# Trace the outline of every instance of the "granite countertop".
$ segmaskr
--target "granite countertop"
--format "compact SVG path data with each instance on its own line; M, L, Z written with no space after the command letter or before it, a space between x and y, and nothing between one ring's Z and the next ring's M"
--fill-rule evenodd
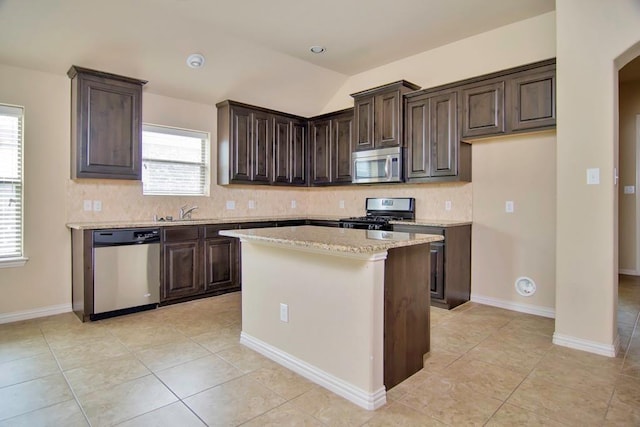
M220 232L221 235L238 238L242 240L276 244L295 247L347 253L370 253L381 252L394 248L427 243L444 240L443 236L437 235L370 230L345 229L341 228L326 228L310 226L297 226L295 227L285 227L238 230L225 230Z
M277 221L300 220L337 221L347 216L332 216L328 215L318 216L311 215L307 216L301 216L258 217L211 218L196 218L189 220L160 221L146 220L116 221L74 222L66 224L68 228L81 230L88 229L134 228L135 227L164 227L192 225L226 224L248 222ZM448 227L464 225L469 225L472 221L426 219L417 219L413 221L390 221L391 224L420 225L425 226Z
M229 224L234 223L251 222L274 221L305 220L305 219L316 220L327 220L336 221L344 217L334 216L301 216L258 217L211 218L196 218L189 220L155 221L151 220L112 221L67 223L66 226L71 229L96 229L119 228L148 227L165 227L189 225Z

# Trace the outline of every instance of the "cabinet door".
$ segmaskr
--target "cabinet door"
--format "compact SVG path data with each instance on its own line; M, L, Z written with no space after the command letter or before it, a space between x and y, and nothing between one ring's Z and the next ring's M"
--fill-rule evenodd
M290 119L276 116L273 121L274 125L274 141L273 139L274 155L273 159L274 165L274 182L283 183L290 183L292 177L291 168L292 128Z
M331 120L320 120L322 121L312 122L310 126L310 171L312 184L327 184L331 182Z
M463 88L461 92L462 96L463 109L462 124L462 138L485 136L501 134L505 132L505 81L501 80L472 87Z
M141 115L142 85L133 84L78 74L72 84L72 118L74 129L72 138L74 143L74 178L109 178L141 180Z
M205 292L212 292L226 290L239 286L238 275L237 239L220 237L222 238L205 239L204 244L204 288Z
M394 92L385 93L375 96L374 103L374 144L375 148L392 147L401 145L400 136L400 132L401 110L400 105L401 99L399 90Z
M272 133L271 129L272 118L270 114L256 110L252 114L253 121L252 138L252 182L270 182L272 175Z
M430 98L430 143L431 153L430 174L432 177L437 176L453 176L457 174L457 147L459 143L457 128L457 92L449 92Z
M356 99L354 104L355 132L355 150L366 150L374 148L374 97L372 96Z
M429 177L430 172L429 167L431 157L429 139L430 132L429 127L429 98L409 102L407 103L406 114L407 157L405 169L407 179L424 178Z
M445 292L444 285L445 281L444 274L444 243L440 242L435 242L430 244L431 270L431 279L430 284L431 298L440 300L444 299Z
M333 141L332 142L332 182L337 183L352 183L352 170L353 136L353 114L345 114L333 119L331 124Z
M229 138L230 140L230 153L231 157L230 166L231 182L250 182L252 178L251 163L252 144L251 139L252 125L251 110L242 107L232 106L230 112L231 130Z
M537 72L533 71L522 72L514 76L510 81L511 103L511 130L516 131L549 127L554 127L556 124L556 117L555 98L556 94L555 79L555 65L546 70Z
M291 162L291 183L297 185L305 185L307 181L307 128L306 121L298 120L293 120L292 125Z
M163 282L161 291L161 301L163 301L196 295L204 291L200 277L199 258L200 256L199 243L196 239L191 241L176 242L164 243L163 248Z

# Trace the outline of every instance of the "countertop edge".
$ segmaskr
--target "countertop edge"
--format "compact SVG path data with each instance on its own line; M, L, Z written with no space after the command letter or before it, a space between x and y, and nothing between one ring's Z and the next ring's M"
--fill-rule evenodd
M225 230L220 232L221 235L225 236L238 238L245 241L277 245L295 248L320 250L330 252L338 252L348 254L370 254L378 252L383 252L395 248L425 244L434 242L444 240L444 237L440 235L420 234L420 238L416 238L407 240L379 240L377 243L364 245L356 244L339 244L305 239L304 235L298 238L258 235L248 232L248 230ZM366 233L367 230L349 230L351 231ZM395 233L408 234L410 233L395 232Z
M320 216L310 215L308 216L274 217L249 217L227 218L213 218L195 219L183 221L111 221L89 222L72 222L66 223L66 227L70 229L81 230L149 227L169 227L195 225L206 225L229 224L253 222L280 221L308 220L327 221L337 221L345 216ZM473 221L442 220L422 219L418 219L411 221L391 221L390 224L414 226L453 227L458 226L471 225Z

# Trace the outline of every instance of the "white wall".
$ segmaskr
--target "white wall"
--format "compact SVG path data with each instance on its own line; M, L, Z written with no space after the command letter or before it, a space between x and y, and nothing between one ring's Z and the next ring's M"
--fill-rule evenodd
M619 0L612 2L593 0L556 0L557 39L557 78L558 86L557 109L558 117L557 140L557 256L556 341L569 337L565 344L577 347L583 345L591 350L612 354L616 337L615 321L617 290L617 191L614 181L614 168L617 164L617 67L615 60L640 40L640 3L632 0ZM586 168L600 168L601 185L586 185Z
M0 269L0 322L4 313L18 311L22 312L46 307L54 311L69 311L71 299L70 275L71 270L70 235L65 225L67 216L66 185L70 168L70 86L66 77L0 65L0 102L25 106L24 151L24 194L25 254L30 260L22 267Z

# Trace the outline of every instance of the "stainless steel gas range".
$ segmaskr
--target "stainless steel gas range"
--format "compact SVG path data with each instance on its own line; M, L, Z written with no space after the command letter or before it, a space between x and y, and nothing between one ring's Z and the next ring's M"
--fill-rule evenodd
M372 230L392 230L392 226L389 221L408 220L415 220L415 198L366 198L366 216L345 218L340 220L340 227L345 228Z

